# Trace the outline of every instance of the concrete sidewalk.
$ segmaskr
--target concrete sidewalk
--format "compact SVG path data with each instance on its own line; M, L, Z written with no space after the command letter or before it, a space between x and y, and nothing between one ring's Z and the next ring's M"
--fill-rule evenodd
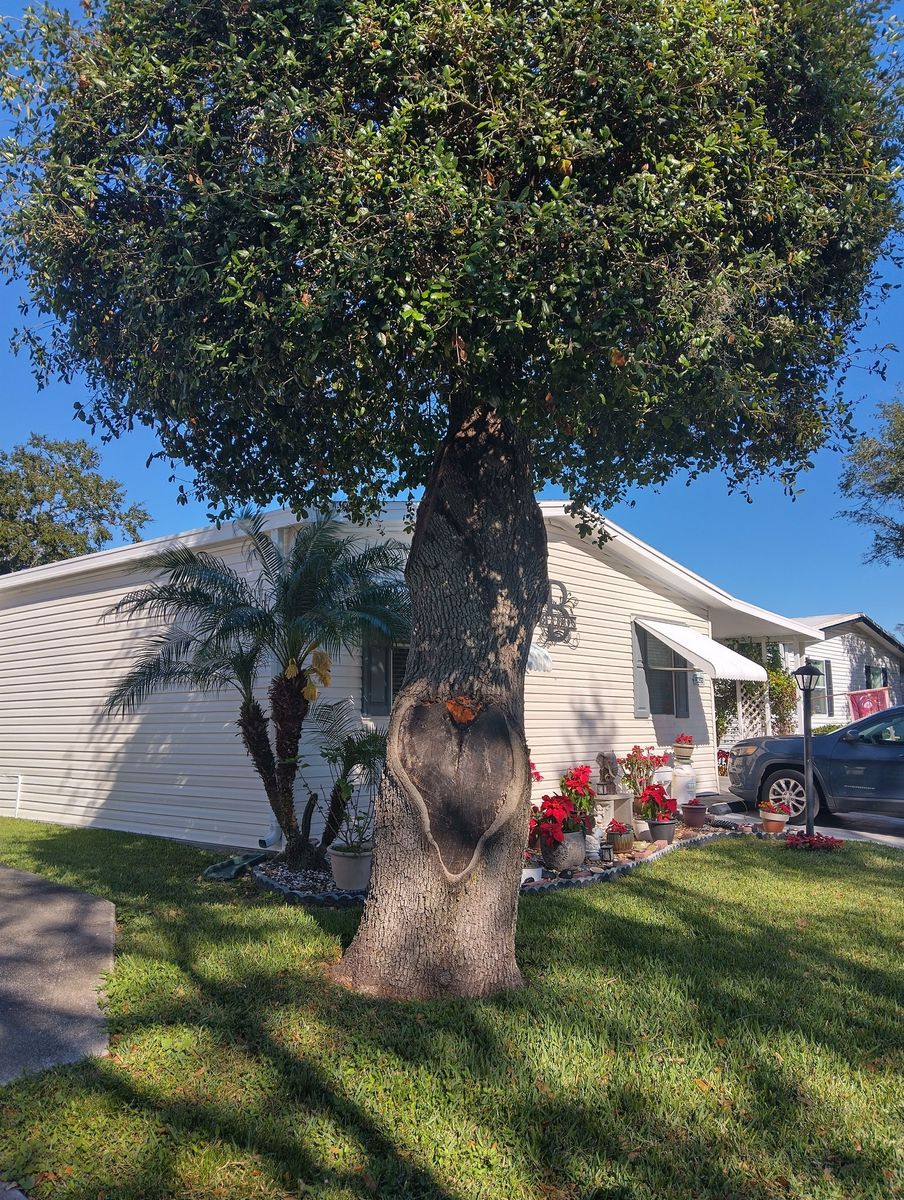
M112 967L115 930L115 907L108 901L51 883L42 877L0 866L0 1084L48 1067L106 1053L108 1045L106 1025L96 1000L102 977Z

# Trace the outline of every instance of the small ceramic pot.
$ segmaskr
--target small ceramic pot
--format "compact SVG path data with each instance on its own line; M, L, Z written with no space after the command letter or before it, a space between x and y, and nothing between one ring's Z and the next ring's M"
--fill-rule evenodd
M327 852L334 881L340 890L355 891L365 891L369 884L372 861L372 852L359 853L330 847Z
M759 814L762 824L762 831L768 833L783 833L790 816L785 814L770 812L760 809Z
M542 866L532 866L522 868L521 875L521 884L530 881L537 881L542 880L544 873Z
M615 853L628 853L633 849L635 838L634 830L632 828L624 833L608 832L607 838Z
M671 843L673 839L676 825L675 819L663 821L649 820L648 822L651 839L653 841L664 840L668 843Z
M564 833L564 842L548 847L544 846L541 853L544 865L549 869L558 872L575 869L583 865L586 853L585 834L581 831Z
M690 763L695 749L694 745L682 744L681 743L672 745L673 761L683 763Z
M686 804L681 806L682 819L687 826L694 828L701 828L705 825L708 813L706 804Z

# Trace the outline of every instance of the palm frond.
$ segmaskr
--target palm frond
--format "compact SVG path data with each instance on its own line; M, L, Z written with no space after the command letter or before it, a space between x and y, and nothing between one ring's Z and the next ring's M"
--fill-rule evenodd
M265 515L259 510L247 508L242 511L235 524L247 538L250 544L248 562L257 561L262 576L267 582L271 591L275 591L286 574L287 566L286 560L275 541L267 531Z

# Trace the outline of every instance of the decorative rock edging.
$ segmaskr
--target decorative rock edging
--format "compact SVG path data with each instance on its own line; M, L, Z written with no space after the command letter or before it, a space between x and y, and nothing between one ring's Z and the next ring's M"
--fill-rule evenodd
M251 871L251 875L259 887L282 894L288 904L316 907L350 907L363 904L366 893L362 891L347 891L336 889L323 892L305 892L291 887L267 876L255 866Z
M647 863L656 861L671 851L698 846L726 837L755 835L766 838L775 837L756 830L742 830L732 823L715 818L708 823L715 828L695 836L665 845L651 851L638 858L621 862L612 867L586 875L527 881L520 888L521 895L542 893L566 888L583 887L609 882ZM289 904L313 907L350 907L363 905L366 893L362 891L345 891L338 889L321 892L300 891L266 876L255 866L250 872L258 886L281 894Z

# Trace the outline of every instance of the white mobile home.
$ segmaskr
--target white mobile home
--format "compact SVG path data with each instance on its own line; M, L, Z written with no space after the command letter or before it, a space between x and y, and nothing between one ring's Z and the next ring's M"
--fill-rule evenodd
M175 691L154 697L128 718L104 716L104 700L151 625L102 618L112 604L143 580L134 570L148 552L178 541L204 547L237 564L245 564L243 539L231 525L116 549L0 577L0 814L80 826L93 825L235 847L253 847L271 820L268 804L236 733L237 699L230 693L214 696ZM580 538L562 503L545 502L552 595L536 635L548 648L551 670L528 675L526 689L527 732L532 756L544 778L537 793L550 789L567 766L594 761L600 751L626 752L634 743L667 747L679 731L692 734L699 748L694 759L701 790L717 790L713 676L759 681L763 669L718 644L722 637L808 643L820 640L819 631L740 601L615 526L602 548ZM327 699L349 698L361 711L363 721L383 721L404 667L404 647L344 656L335 666ZM404 536L404 506L389 505L380 528L362 532L362 537ZM273 513L267 523L274 536L290 536L296 520L288 513ZM313 746L307 746L307 779L313 786L326 781Z
M904 644L864 612L796 617L795 622L815 628L825 640L810 649L795 645L785 646L785 657L792 669L806 657L820 669L822 676L813 697L814 724L845 724L854 719L848 697L852 692L887 688L891 705L904 703Z

